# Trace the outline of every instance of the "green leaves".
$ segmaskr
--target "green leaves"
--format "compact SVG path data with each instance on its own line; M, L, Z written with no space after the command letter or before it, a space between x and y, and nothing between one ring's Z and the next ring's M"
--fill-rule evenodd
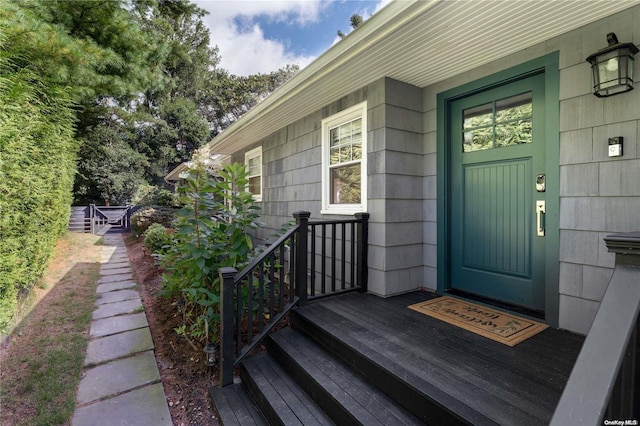
M191 338L198 339L207 338L212 342L217 341L219 325L220 283L218 277L218 268L230 266L240 269L244 267L253 251L253 243L247 231L261 226L257 212L260 208L252 204L252 195L244 190L248 181L245 166L238 164L228 164L223 166L216 177L209 176L202 166L190 171L185 183L179 189L179 199L186 204L179 210L175 223L174 243L162 260L167 272L163 277L163 294L184 300L183 316L184 326L180 327L180 332Z

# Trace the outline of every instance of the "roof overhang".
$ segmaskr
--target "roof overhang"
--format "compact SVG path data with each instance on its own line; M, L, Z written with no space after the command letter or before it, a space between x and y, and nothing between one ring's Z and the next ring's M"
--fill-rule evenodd
M374 15L361 26L331 48L206 145L212 154L231 154L316 111L341 97L384 77L388 77L420 87L425 87L545 41L640 3L639 0L597 1L575 0L425 0L421 1L394 1Z
M170 171L164 178L165 182L170 184L174 184L186 178L188 172L193 169L196 164L194 161L188 161L180 164ZM205 167L208 167L208 169L214 171L221 167L222 164L230 162L230 158L228 155L210 154L204 158L203 162ZM201 147L197 152L198 155L202 155Z

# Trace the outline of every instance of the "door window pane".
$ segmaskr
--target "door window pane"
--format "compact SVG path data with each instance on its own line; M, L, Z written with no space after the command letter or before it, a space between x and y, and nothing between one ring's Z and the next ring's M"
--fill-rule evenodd
M464 152L476 151L493 148L494 134L493 135L494 125L493 103L490 103L464 110L463 113L463 132L464 136L463 147Z
M532 93L522 94L463 110L463 152L470 152L500 147L532 143Z

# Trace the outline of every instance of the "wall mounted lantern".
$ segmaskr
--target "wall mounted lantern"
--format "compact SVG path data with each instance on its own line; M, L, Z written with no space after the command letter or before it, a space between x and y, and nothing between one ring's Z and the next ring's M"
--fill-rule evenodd
M640 50L632 43L619 43L615 33L610 33L606 35L609 46L589 56L586 60L591 64L593 76L594 91L594 95L598 97L606 97L629 91L633 89L633 71L634 55Z

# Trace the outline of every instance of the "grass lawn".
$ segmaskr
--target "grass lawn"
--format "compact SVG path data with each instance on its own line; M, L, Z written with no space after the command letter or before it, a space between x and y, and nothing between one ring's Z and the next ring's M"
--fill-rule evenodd
M102 244L101 238L90 234L78 234L68 233L58 242L54 257L42 280L22 306L18 321L9 338L2 342L2 353L0 357L0 424L5 425L57 425L70 424L75 404L76 393L82 372L95 298L95 291L99 273Z

